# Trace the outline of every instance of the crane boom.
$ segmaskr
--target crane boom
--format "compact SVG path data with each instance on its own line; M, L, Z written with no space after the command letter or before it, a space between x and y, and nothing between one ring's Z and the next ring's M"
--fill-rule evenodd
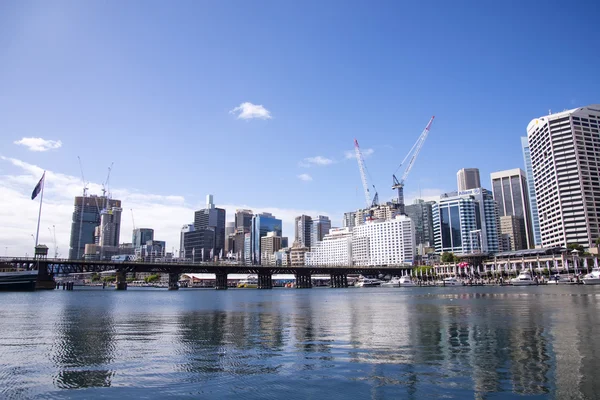
M404 202L403 191L404 183L413 167L416 160L428 135L435 116L432 116L429 122L398 168L399 169L409 158L409 162L400 180L396 178L395 173L393 176L393 182L392 189L397 189L398 193L398 198L397 200L399 207L400 214L404 214Z
M358 164L360 172L365 198L367 208L372 206L372 201L370 193L364 165L364 162L357 139L354 140L356 157Z

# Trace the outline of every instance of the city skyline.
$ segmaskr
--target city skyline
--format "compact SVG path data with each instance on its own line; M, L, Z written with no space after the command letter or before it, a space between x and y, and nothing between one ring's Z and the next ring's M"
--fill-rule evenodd
M181 225L192 222L189 215L201 208L206 194L215 194L230 220L237 207L272 213L283 220L283 235L292 238L294 217L301 215L329 215L333 226L342 226L342 214L364 206L358 167L351 151L354 137L360 141L370 177L383 202L396 197L391 187L391 176L430 118L436 114L436 121L405 187L406 203L454 190L458 169L475 166L485 178L490 172L523 167L520 142L530 120L548 113L598 102L599 82L585 78L594 74L599 57L580 38L594 37L595 23L591 15L532 5L477 4L462 11L444 2L431 9L428 5L383 3L376 7L366 3L344 8L335 3L274 4L260 12L243 3L233 10L224 4L190 4L175 10L159 3L151 6L133 1L112 7L99 3L60 3L37 5L25 2L0 4L0 38L0 53L4 55L0 78L6 96L0 98L0 219L4 228L0 235L0 254L24 255L32 252L38 205L28 197L44 170L48 170L39 241L53 247L49 228L55 225L59 254L67 255L73 197L80 195L83 187L77 156L82 158L85 180L91 182L89 194L100 194L110 164L114 161L111 183L113 197L123 201L121 236L129 237L133 229L129 208L134 210L136 226L153 228L170 250L178 248ZM585 63L561 58L551 64L539 63L538 51L563 46L586 55ZM544 21L560 18L565 29L536 36L529 32L544 31ZM45 65L44 74L32 73L32 66ZM239 40L251 31L252 40Z

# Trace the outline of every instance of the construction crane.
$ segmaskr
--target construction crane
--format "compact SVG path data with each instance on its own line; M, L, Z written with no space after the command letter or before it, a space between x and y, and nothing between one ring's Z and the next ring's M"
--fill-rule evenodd
M435 117L436 116L432 116L429 122L415 143L397 169L393 176L393 182L392 189L396 189L398 193L397 204L398 202L398 209L401 214L405 214L404 193L403 194L404 183L409 174L422 147L429 133L431 125ZM410 159L406 168L400 180L398 180L395 174L405 163L410 157Z
M135 224L133 211L134 210L130 209L132 218L133 229L135 232L136 227L135 229Z
M81 173L83 189L83 196L80 213L80 222L78 239L77 248L77 259L81 259L81 252L80 254L81 246L82 233L83 223L84 207L85 207L88 185L85 181L84 175L81 158L78 155L78 159Z
M108 172L106 180L102 185L102 191L105 203L104 208L105 209L107 209L109 204L108 199L111 195L110 193L109 186L110 177L112 169L114 162L111 162L111 164L108 168ZM106 194L108 193L108 198L107 198Z
M378 205L378 194L376 190L374 184L373 187L375 194L372 200L371 195L367 178L366 174L366 170L363 157L357 139L354 139L355 151L356 157L358 164L361 176L362 183L364 191L366 206L368 208Z

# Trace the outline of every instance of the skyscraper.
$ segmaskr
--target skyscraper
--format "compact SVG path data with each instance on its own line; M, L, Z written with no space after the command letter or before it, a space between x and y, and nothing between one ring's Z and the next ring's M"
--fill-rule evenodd
M234 249L234 239L235 227L235 223L236 222L232 221L230 222L226 222L225 231L224 252L225 255Z
M295 218L295 242L304 247L311 247L311 238L312 218L307 215L302 215Z
M267 235L268 232L273 232L278 236L282 237L282 220L275 218L271 213L262 213L253 216L252 220L251 239L252 252L251 257L253 264L261 264L261 238Z
M315 246L318 242L323 240L324 236L328 234L331 227L331 222L328 216L319 215L312 219L311 230L311 234L310 247Z
M499 235L499 220L497 206L491 193L487 189L478 188L462 192L458 195L442 195L437 203L432 206L435 246L437 253L450 252L457 254L467 254L485 252L496 252L500 250Z
M415 233L415 245L418 251L425 247L429 247L434 245L433 221L432 216L432 206L435 202L426 202L422 199L418 199L412 204L405 206L405 213L412 221ZM420 252L419 255L423 255Z
M515 247L509 250L518 250L534 247L533 236L533 230L530 215L527 185L525 174L520 168L491 173L492 191L494 199L498 205L499 216L501 219L501 234L509 234L513 236L515 232L524 235L521 237L512 239L511 242ZM517 219L505 219L502 223L502 217L513 216ZM511 226L514 224L518 226Z
M132 237L132 244L134 248L138 248L150 241L154 240L154 230L147 228L138 228L133 230Z
M243 231L249 232L251 228L253 213L251 210L243 209L237 209L235 216L235 227L237 231Z
M211 253L213 257L220 256L224 249L225 237L225 227L226 211L220 208L216 208L214 204L212 195L207 195L207 201L206 208L196 211L194 215L194 230L184 234L184 249L186 258L191 258L190 255L193 255L194 260L198 261L211 259ZM221 256L225 257L225 253Z
M533 169L532 166L530 149L528 139L527 137L521 137L521 141L523 152L524 162L526 174L529 202L530 219L531 219L533 233L534 243L535 246L541 246L541 238L537 203L534 185Z
M103 226L105 235L102 241L109 245L118 246L120 231L120 213L121 201L101 196L92 195L84 197L80 196L75 197L71 228L69 258L72 259L82 259L85 252L85 244L95 244L97 236L99 245L102 231L95 229L101 225L102 213L104 209L113 213L113 208L117 208L114 213L105 217Z
M479 169L475 168L463 168L457 172L457 186L459 192L482 187L481 186Z
M191 254L186 254L185 243L185 237L186 233L194 231L194 225L192 224L186 224L182 226L180 236L180 237L179 258L191 258Z
M592 246L600 235L600 182L598 178L600 171L600 143L598 138L600 134L600 104L595 104L533 119L528 125L527 129L530 148L535 190L540 226L541 239L543 247L564 246L575 243L588 247Z

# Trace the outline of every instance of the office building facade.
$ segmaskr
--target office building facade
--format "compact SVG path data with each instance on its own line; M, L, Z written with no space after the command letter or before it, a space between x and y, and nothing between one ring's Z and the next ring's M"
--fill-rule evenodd
M314 245L310 252L306 252L306 266L352 266L352 228L343 228L331 229L329 234L325 235L321 241Z
M274 259L274 253L278 251L282 248L281 243L281 236L279 236L274 232L268 232L267 235L261 238L261 247L262 255L261 259L262 265L271 265Z
M427 202L421 199L418 199L412 204L405 206L405 214L411 219L413 223L415 234L415 245L417 250L417 254L421 255L423 248L433 246L434 244L433 220L432 213L432 207L435 202Z
M434 234L434 238L436 253L451 252L458 255L462 255L485 252L498 252L500 248L498 208L490 191L480 188L460 192L456 195L442 195L439 200L432 207Z
M138 248L150 241L154 240L154 230L147 228L137 228L133 230L132 237L132 244L134 248Z
M527 183L525 173L522 169L516 169L495 172L491 174L492 191L494 199L498 206L499 217L511 216L517 219L509 223L507 218L504 224L500 223L500 234L512 234L518 233L521 237L511 239L511 244L518 247L509 250L518 250L535 247L534 243L532 223L530 217L530 203L528 197Z
M541 247L541 237L537 204L534 184L533 169L531 159L531 154L528 139L527 137L521 137L521 142L523 153L527 185L527 189L529 202L529 209L531 223L533 234L534 247Z
M593 245L600 235L600 103L534 119L528 125L527 129L540 227L542 247L566 246L573 243L577 243L587 248Z
M252 220L251 235L251 241L252 251L251 258L253 264L261 265L261 238L267 235L268 232L273 232L278 236L282 237L282 221L269 213L262 213L253 216Z
M302 246L309 247L310 249L312 243L311 242L312 217L306 215L302 215L295 218L295 242L297 242Z
M324 237L328 234L331 228L331 222L328 216L318 215L312 219L311 230L311 236L310 247L315 246L318 242L322 241Z
M480 188L481 186L480 176L479 169L475 168L463 168L457 172L457 187L459 192L468 190L473 189Z

